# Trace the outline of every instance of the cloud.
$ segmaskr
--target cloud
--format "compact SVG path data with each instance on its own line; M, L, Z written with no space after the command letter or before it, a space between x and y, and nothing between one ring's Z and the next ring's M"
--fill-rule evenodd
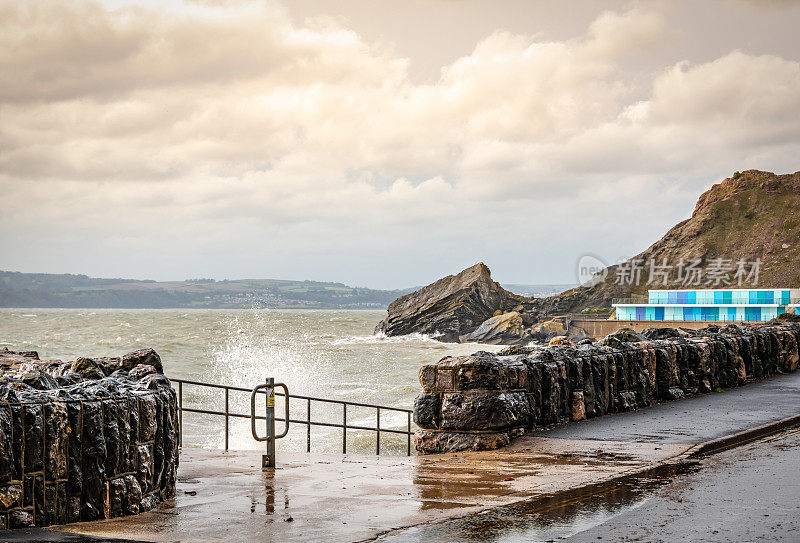
M410 61L382 45L369 44L339 20L328 18L297 25L279 6L246 3L179 11L140 7L109 9L90 1L22 3L3 1L0 7L0 185L5 201L0 219L5 254L22 253L4 265L42 265L53 245L46 232L57 232L62 247L93 253L100 245L120 263L115 275L126 275L127 251L147 247L164 255L185 254L185 260L171 264L179 275L209 263L202 255L212 251L239 255L236 262L214 264L207 274L294 275L324 269L335 251L373 267L355 272L355 278L376 284L378 263L395 268L393 285L424 281L398 261L416 256L448 266L499 251L498 240L521 239L534 261L538 250L563 240L560 257L598 247L579 234L582 228L608 233L600 245L613 248L624 223L594 228L600 200L604 216L641 210L649 227L636 229L645 244L678 209L690 209L700 184L716 180L719 172L758 166L747 159L768 156L770 164L789 164L798 151L800 72L797 61L736 51L708 62L657 66L646 78L633 80L621 68L628 58L668 42L674 35L659 11L602 12L580 35L560 42L498 30L476 44L475 49L442 68L438 81L418 84L408 76ZM648 211L650 195L682 178L657 211ZM558 236L550 234L553 224L571 225Z

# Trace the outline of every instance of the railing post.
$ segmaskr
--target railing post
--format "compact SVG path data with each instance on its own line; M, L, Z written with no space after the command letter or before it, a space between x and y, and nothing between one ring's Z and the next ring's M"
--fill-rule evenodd
M381 433L380 426L380 407L376 407L376 455L380 455L380 439Z
M224 390L225 394L225 443L224 447L226 451L229 449L229 388L226 386Z
M346 454L346 447L347 443L346 439L347 421L347 404L343 402L343 422L342 449L343 453L341 454Z
M408 412L407 415L408 419L407 434L407 455L411 457L411 412Z
M266 413L267 453L262 458L262 468L275 468L275 431L274 408L275 403L274 386L274 378L270 377L266 379Z
M307 397L307 452L310 453L311 451L311 399Z
M183 409L183 404L182 400L183 394L183 390L182 381L178 381L178 394L179 416L179 443L182 448L183 446L183 433L182 429Z

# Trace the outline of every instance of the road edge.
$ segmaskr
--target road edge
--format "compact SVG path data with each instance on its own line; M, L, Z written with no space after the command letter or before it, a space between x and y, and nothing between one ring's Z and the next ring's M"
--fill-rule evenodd
M754 441L762 437L766 437L786 429L800 425L800 414L795 415L774 421L755 427L717 438L695 445L683 454L687 458L697 458L714 454Z

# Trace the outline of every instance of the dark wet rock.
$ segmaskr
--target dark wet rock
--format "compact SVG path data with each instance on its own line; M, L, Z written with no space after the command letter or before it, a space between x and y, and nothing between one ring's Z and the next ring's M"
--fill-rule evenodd
M149 375L159 373L155 366L149 365L140 365L135 367L128 371L128 377L133 380L137 381Z
M530 407L524 392L514 392L496 393L489 391L471 390L463 392L448 393L442 395L441 415L439 427L445 430L494 430L527 424L530 416Z
M94 359L81 357L75 360L72 364L70 370L75 373L79 374L83 379L101 379L106 376L102 366L96 361Z
M15 529L16 528L23 528L35 526L33 512L17 509L9 512L9 528Z
M163 373L163 366L159 355L152 348L146 348L134 351L123 356L121 362L121 369L129 371L137 366L151 366L155 368L158 373Z
M524 355L529 355L535 352L541 348L539 347L514 345L505 348L501 350L496 354L499 356Z
M390 304L387 317L377 325L376 331L392 336L415 333L428 334L437 334L442 341L458 341L459 337L468 334L496 313L514 309L526 300L522 297L505 290L491 278L489 269L481 262L453 276L448 276L412 293L402 296Z
M603 345L617 348L622 347L627 343L633 343L647 341L647 338L640 334L629 328L622 328L602 339L600 343Z
M59 384L55 378L48 374L37 370L33 370L25 373L21 376L20 380L27 385L38 390L50 390L59 388Z
M439 414L441 402L441 398L439 394L421 394L416 397L414 404L414 421L417 426L421 428L436 429L439 425Z
M74 372L70 371L61 375L55 377L58 387L68 387L68 386L80 383L83 379L81 375Z
M454 451L479 450L488 450L500 448L509 445L514 437L522 435L522 431L514 430L497 432L477 433L439 432L420 430L414 433L413 439L416 450L421 454L435 454Z
M673 328L649 328L642 331L641 334L645 339L651 340L655 340L677 338L681 338L685 336L678 330Z
M479 352L469 356L445 357L437 363L424 365L419 374L423 390L415 405L415 417L421 429L414 440L420 453L489 448L507 444L511 436L551 425L600 416L607 413L631 411L661 401L678 400L692 394L743 385L752 380L782 372L795 371L800 363L800 324L789 323L781 324L770 323L757 326L710 326L693 335L677 330L640 334L625 328L597 343L586 343L578 347L567 345L539 348L509 347L496 354Z
M0 518L7 527L41 526L99 519L135 513L153 508L162 500L174 496L175 476L178 460L177 398L168 381L159 371L162 362L152 350L142 350L122 358L80 358L71 364L38 360L36 354L2 350L0 354L0 456ZM131 367L123 370L123 360Z

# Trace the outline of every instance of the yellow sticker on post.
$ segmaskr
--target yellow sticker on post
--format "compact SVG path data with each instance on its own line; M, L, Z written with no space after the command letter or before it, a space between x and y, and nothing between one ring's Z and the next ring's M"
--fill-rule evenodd
M268 407L274 407L275 405L275 394L273 389L268 397L268 401L267 403Z

